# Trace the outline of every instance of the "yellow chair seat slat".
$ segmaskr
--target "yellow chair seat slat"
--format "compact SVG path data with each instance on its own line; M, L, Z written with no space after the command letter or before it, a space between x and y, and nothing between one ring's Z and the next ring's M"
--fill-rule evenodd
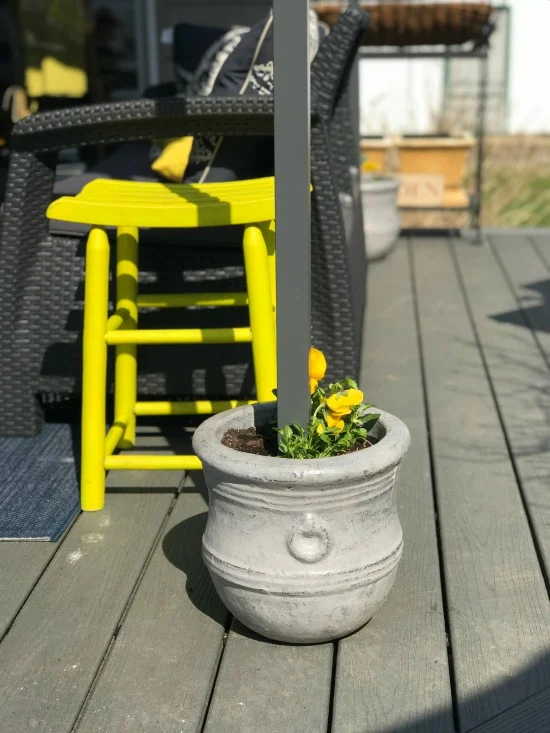
M274 176L261 178L242 180L191 184L156 182L131 181L116 179L96 179L86 184L83 188L80 195L85 192L89 195L104 191L110 195L114 192L135 192L140 191L149 195L153 192L161 191L182 192L189 190L197 193L204 192L212 192L218 195L222 194L226 199L245 192L251 199L259 194L264 195L269 193L274 194Z
M77 196L61 198L51 203L47 211L47 218L99 226L126 226L150 228L188 228L236 225L271 221L275 217L274 181L272 177L260 179L214 184L176 184L127 182L115 180L96 180L85 186Z
M78 196L91 200L101 199L105 195L109 196L135 198L148 198L155 197L185 199L193 200L211 196L228 201L240 198L246 198L251 201L270 196L274 196L274 177L227 182L196 184L185 184L127 181L112 179L97 179L86 184Z

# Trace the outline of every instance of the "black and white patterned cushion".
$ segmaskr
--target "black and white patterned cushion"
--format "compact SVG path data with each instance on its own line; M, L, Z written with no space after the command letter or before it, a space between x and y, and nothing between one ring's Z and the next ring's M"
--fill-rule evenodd
M228 30L221 28L209 27L187 23L179 23L173 29L172 39L174 71L178 93L188 93L190 85L194 83L197 70L201 63L206 51L216 45Z
M200 62L194 74L189 86L188 93L191 95L207 96L211 94L219 74L230 55L234 52L244 36L250 31L250 28L243 26L234 26L218 40L208 48Z
M240 180L273 175L273 138L262 137L214 136L196 136L185 178L186 182L196 182ZM255 96L272 95L274 82L273 16L271 11L268 16L243 35L218 72L209 92L210 96L229 96L248 95ZM310 61L314 57L325 34L318 22L316 14L311 10L309 39Z

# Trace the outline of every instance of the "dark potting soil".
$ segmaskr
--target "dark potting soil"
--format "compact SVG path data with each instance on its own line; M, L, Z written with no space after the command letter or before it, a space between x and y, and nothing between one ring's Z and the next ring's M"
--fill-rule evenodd
M282 457L278 451L278 445L277 434L271 425L259 430L255 427L239 429L231 428L224 435L222 441L223 445L238 451L263 456ZM350 453L370 447L373 443L368 440L364 442L357 442L348 452Z
M278 453L278 446L277 435L273 428L267 427L258 431L256 427L252 427L245 429L239 429L231 428L223 435L222 444L235 450L257 455L277 457Z

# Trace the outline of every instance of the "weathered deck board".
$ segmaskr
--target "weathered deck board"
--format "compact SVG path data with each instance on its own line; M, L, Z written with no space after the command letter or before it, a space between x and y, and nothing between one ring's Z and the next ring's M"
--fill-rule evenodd
M333 649L333 644L310 646L294 646L277 644L257 637L236 623L229 634L204 733L297 733L326 733L329 710Z
M58 547L58 543L42 542L3 542L0 547L0 639L2 637Z
M526 504L546 567L547 574L550 575L550 505L548 501L550 478L550 372L532 332L518 307L515 295L510 289L512 275L508 271L509 281L505 278L490 248L482 248L475 250L457 245L455 251L475 324L521 483ZM527 261L535 255L527 239L516 241L516 247ZM515 314L511 319L502 318L503 314ZM546 634L550 646L550 629ZM500 252L500 241L497 246Z
M411 448L401 470L397 493L398 509L404 532L405 552L394 589L379 615L357 634L341 641L339 646L334 705L333 733L396 733L421 720L423 733L449 731L453 729L452 703L446 644L423 391L407 245L402 242L390 259L370 267L367 312L361 385L368 400L402 417L411 431Z
M462 732L486 721L550 684L550 662L546 655L550 617L549 602L502 431L478 348L474 338L448 245L445 241L416 239L413 246L422 340L428 388L428 399L450 621L459 718Z
M497 716L483 725L474 729L471 733L548 733L550 717L550 689L546 689L521 702L510 710Z
M360 633L339 642L334 668L333 645L293 647L263 641L234 623L224 645L225 615L199 562L205 491L195 474L196 487L179 496L165 525L182 473L111 473L107 511L81 516L60 544L44 543L0 543L0 630L9 629L0 647L0 731L8 733L181 733L199 733L206 713L205 733L328 733L365 733L452 733L453 721L435 526L441 534L452 653L453 686L461 733L545 733L550 730L550 605L510 456L510 449L543 557L548 557L550 476L550 370L539 345L547 339L550 308L545 287L522 287L550 280L550 235L489 235L490 246L474 247L462 241L411 240L435 473L438 518L433 512L422 376L406 250L401 245L389 259L370 268L363 386L367 397L406 420L414 441L401 473L397 496L405 537L405 554L396 584L383 610ZM151 450L180 448L181 434L167 437L152 429L140 438ZM527 321L513 293L521 296L523 308L544 307Z
M216 594L201 558L201 540L205 522L207 506L203 494L188 481L188 487L178 500L118 635L77 728L78 733L95 733L99 731L112 731L118 733L195 733L200 731L222 648L227 613ZM202 477L193 474L199 482Z
M489 239L497 258L501 262L514 289L521 311L516 303L510 311L499 314L497 319L523 327L525 320L531 326L548 362L550 362L550 278L540 253L542 245L533 247L531 237L521 237L517 235L500 235Z
M542 233L529 234L528 238L546 266L549 271L550 269L550 232L544 232ZM499 237L493 236L492 238L493 242L498 242Z
M10 733L22 733L30 730L69 733L72 728L126 605L173 500L175 488L182 483L183 474L154 472L111 472L109 482L117 493L107 497L106 509L102 512L81 514L19 614L0 647L0 706L2 718Z

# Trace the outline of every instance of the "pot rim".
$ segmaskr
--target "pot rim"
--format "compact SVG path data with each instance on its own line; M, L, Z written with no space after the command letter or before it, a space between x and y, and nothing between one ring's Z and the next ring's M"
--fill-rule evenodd
M235 408L212 416L199 426L193 435L193 450L206 465L257 484L275 484L306 481L311 482L311 489L315 491L322 483L350 482L379 474L400 463L410 444L410 434L406 425L398 418L384 411L374 408L368 411L380 414L379 422L385 432L380 441L366 449L335 457L308 459L292 459L269 456L261 456L238 451L223 445L221 441L226 431L233 427L244 427L267 421L276 408L276 401Z
M375 192L379 193L392 191L392 192L399 188L400 182L398 179L390 176L382 178L369 178L362 175L360 183L361 190L368 192Z

